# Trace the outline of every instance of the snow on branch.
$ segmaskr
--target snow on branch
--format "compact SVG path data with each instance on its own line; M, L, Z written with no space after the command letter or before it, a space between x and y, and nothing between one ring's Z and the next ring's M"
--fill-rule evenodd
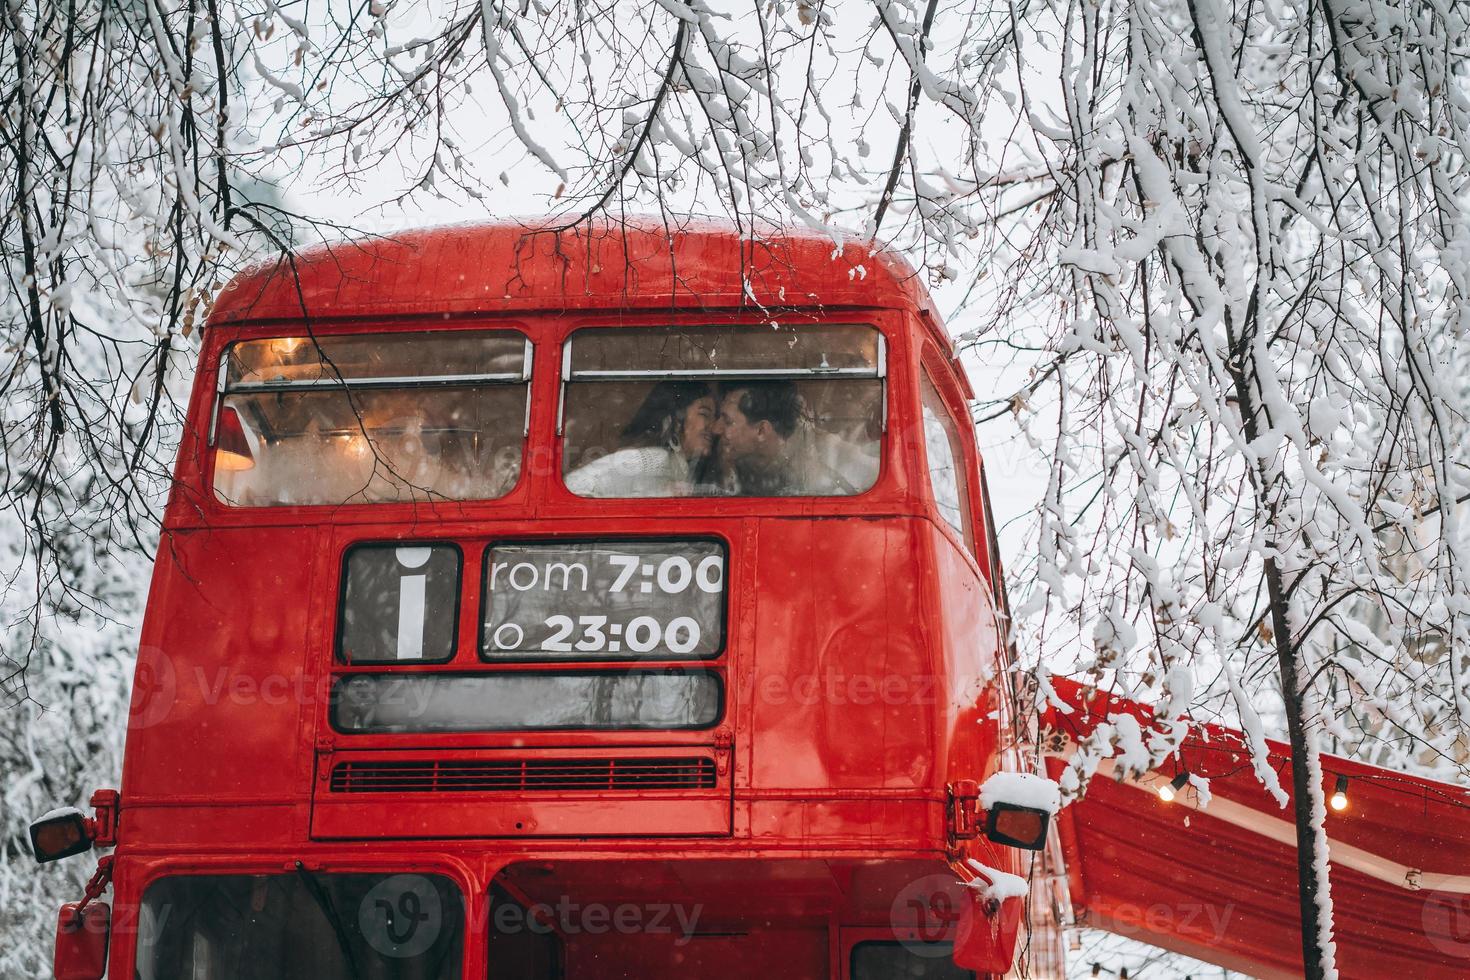
M967 887L976 891L983 900L1000 902L1010 898L1024 898L1030 893L1030 886L1026 879L1020 876L992 868L974 859L966 859L966 866L976 873L977 878L967 883Z

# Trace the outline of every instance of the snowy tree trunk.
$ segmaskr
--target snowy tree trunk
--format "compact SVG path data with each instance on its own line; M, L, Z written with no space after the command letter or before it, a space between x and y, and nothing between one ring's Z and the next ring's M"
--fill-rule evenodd
M1326 815L1316 729L1318 722L1309 712L1309 699L1291 631L1285 585L1275 560L1266 560L1264 570L1291 753L1292 775L1292 804L1296 832L1298 884L1304 975L1310 980L1333 980L1337 975L1328 866L1328 843L1325 831Z
M1312 680L1303 669L1285 576L1278 556L1284 552L1277 508L1282 497L1288 491L1265 465L1250 469L1258 506L1264 515L1267 534L1261 568L1282 697L1292 766L1292 804L1296 838L1297 877L1304 976L1310 980L1333 980L1337 977L1326 832L1326 815L1316 731L1320 724L1310 692ZM1254 391L1261 390L1254 354L1256 318L1248 314L1242 335L1232 346L1236 354L1230 372L1238 401L1243 432L1248 442L1255 442L1261 435Z

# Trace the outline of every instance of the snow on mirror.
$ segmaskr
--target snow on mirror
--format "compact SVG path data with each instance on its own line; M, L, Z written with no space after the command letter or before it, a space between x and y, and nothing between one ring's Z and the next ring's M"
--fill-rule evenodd
M988 839L1004 845L1031 850L1044 848L1051 819L1061 807L1060 785L1049 778L1030 773L1001 771L990 775L979 790L979 804L986 814L985 832Z
M1047 777L1024 772L999 771L994 773L981 785L979 798L982 809L988 810L1004 805L1029 808L1053 815L1060 809L1062 800L1060 785Z
M492 499L506 494L519 479L531 362L529 342L518 332L499 330L276 338L241 342L230 346L221 368L220 399L212 431L215 493L236 507L385 502L442 499Z

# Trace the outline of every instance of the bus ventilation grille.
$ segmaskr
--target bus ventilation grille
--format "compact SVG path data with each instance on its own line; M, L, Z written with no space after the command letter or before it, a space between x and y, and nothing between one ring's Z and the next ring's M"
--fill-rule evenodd
M618 791L712 789L716 786L715 762L710 757L662 758L625 757L617 758L421 761L374 760L338 763L332 770L330 785L332 793L438 793L447 792L508 793L564 791Z

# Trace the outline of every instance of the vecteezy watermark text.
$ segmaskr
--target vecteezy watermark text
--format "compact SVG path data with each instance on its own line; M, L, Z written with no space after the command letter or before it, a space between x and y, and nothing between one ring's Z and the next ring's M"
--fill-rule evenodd
M491 913L492 927L496 933L506 935L527 932L542 934L558 932L561 936L615 934L674 935L674 946L682 946L693 938L703 906L698 904L687 906L677 903L620 903L612 905L595 902L579 903L564 894L553 903L535 903L527 907L511 903L498 904Z
M1150 935L1174 934L1207 935L1214 941L1221 941L1225 936L1235 909L1235 903L1216 904L1212 903L1181 902L1144 904L1120 903L1110 907L1108 912L1109 930L1122 935L1143 939Z
M1446 955L1462 959L1470 959L1470 894L1441 891L1428 892L1423 908L1421 920L1425 934L1431 945Z
M874 674L854 673L829 668L820 674L804 674L793 677L782 675L767 675L760 678L756 688L757 698L761 704L810 706L817 704L862 706L880 704L891 706L935 704L939 696L938 678L931 674Z

